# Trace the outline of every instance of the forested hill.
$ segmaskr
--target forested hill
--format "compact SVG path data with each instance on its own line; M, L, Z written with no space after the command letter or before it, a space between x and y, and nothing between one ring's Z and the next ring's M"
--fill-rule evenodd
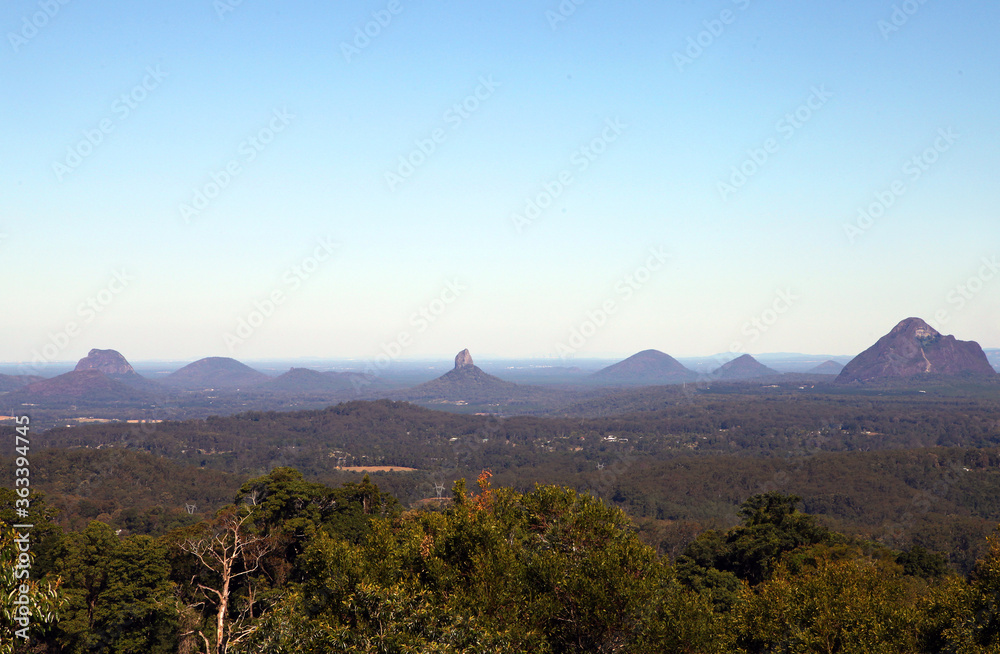
M536 482L561 484L614 502L640 521L646 540L671 552L703 528L728 524L741 500L763 489L774 488L800 494L809 508L837 527L878 537L891 524L906 522L902 540L955 551L953 563L966 570L976 553L961 543L977 542L1000 515L997 455L1000 437L996 402L977 398L889 395L883 396L752 393L704 392L675 398L635 413L594 418L473 416L434 411L397 401L353 401L318 411L247 413L235 416L148 424L106 423L50 430L38 438L51 473L38 476L37 487L51 494L67 527L97 516L133 533L156 533L187 520L185 507L195 505L196 517L221 505L217 490L231 489L236 479L263 474L283 465L297 468L310 479L335 484L357 480L362 475L351 466L388 466L415 468L413 472L379 473L381 484L407 505L437 496L435 488L490 468L501 483L526 491Z
M488 471L479 474L476 493L462 479L452 486L449 501L428 510L405 510L369 479L334 487L308 481L293 469L279 468L242 484L229 505L204 519L161 536L123 535L99 520L71 533L52 527L44 500L35 496L32 506L33 577L28 583L0 574L0 597L24 596L32 620L31 651L40 654L84 654L92 651L161 653L206 651L227 653L410 652L517 654L715 654L773 652L902 652L921 654L1000 651L996 590L1000 585L1000 532L981 540L982 555L967 576L950 571L943 556L918 546L898 549L830 529L799 509L799 497L773 492L755 494L742 503L732 527L701 532L671 560L640 541L627 514L595 497L550 484L522 492L494 484ZM0 560L11 569L18 556L18 532L10 527L13 510L0 511ZM14 633L13 615L0 611L0 631ZM0 503L8 507L17 495L0 488Z
M252 412L234 416L152 424L107 423L54 429L44 435L49 447L91 447L122 446L163 456L186 463L242 474L263 472L280 465L293 465L307 474L321 474L343 465L386 465L415 467L423 470L505 468L536 464L551 453L568 453L585 461L609 447L657 457L694 453L716 453L785 456L818 451L841 451L925 447L986 447L1000 444L1000 404L996 401L963 398L832 396L796 396L706 393L684 398L655 410L596 418L471 416L428 410L405 403L386 401L353 401L319 411L281 412Z

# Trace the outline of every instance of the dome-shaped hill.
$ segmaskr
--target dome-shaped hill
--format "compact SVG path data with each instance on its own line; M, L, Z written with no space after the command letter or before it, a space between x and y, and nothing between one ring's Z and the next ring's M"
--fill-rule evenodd
M602 369L592 375L592 379L601 383L627 385L648 385L682 383L693 379L698 376L669 355L654 349L648 349L635 354L624 360Z
M217 389L224 390L238 390L260 385L270 380L268 376L234 359L226 357L207 357L187 365L164 378L162 383L178 388L189 390Z
M780 375L781 373L766 366L760 363L749 354L745 354L723 365L712 373L713 377L722 380L741 380Z

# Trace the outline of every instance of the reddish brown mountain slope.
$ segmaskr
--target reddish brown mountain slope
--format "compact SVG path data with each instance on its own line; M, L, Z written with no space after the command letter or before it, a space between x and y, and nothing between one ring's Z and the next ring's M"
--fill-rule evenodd
M836 383L864 382L911 377L928 374L973 377L995 377L997 373L992 369L980 345L973 341L960 341L951 335L944 336L918 318L907 318L899 323L887 334L848 363L836 379Z

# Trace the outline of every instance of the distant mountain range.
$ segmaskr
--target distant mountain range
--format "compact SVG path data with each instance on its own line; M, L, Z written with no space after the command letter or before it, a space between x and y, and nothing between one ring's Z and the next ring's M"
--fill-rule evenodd
M0 375L0 404L11 410L20 405L40 407L131 407L137 409L150 406L201 407L202 416L214 411L237 411L250 407L277 408L320 405L358 398L386 398L428 405L447 404L466 407L467 411L537 411L573 401L585 395L604 394L617 387L657 386L695 382L772 383L776 382L857 384L902 383L921 378L994 381L999 377L979 344L942 335L919 318L907 318L845 366L831 359L799 373L781 373L745 353L720 366L697 373L664 352L649 348L590 374L560 367L556 382L545 385L514 383L487 373L477 366L467 348L456 355L453 368L438 378L411 386L418 378L401 387L399 378L389 382L360 372L322 372L297 366L274 378L229 357L210 357L198 360L154 381L141 376L119 352L109 349L93 349L69 372L47 379L29 375ZM1000 363L1000 350L989 351Z
M810 374L838 375L843 369L844 365L832 360L829 360L814 367L807 371Z
M380 383L379 379L361 373L345 372L321 372L306 368L292 368L287 372L262 384L259 388L265 390L295 393L299 392L304 393L349 390Z

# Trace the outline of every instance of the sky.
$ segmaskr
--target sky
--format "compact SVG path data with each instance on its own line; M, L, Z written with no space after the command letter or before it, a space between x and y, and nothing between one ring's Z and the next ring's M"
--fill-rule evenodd
M524 0L515 4L396 0L282 3L264 0L135 1L9 0L0 9L0 236L0 361L72 361L94 348L115 348L132 361L230 356L240 359L331 357L410 359L452 355L465 347L481 357L622 357L650 347L681 357L727 352L856 354L909 315L921 317L946 334L1000 348L1000 184L996 184L1000 113L1000 4L983 0L844 0L827 2Z

